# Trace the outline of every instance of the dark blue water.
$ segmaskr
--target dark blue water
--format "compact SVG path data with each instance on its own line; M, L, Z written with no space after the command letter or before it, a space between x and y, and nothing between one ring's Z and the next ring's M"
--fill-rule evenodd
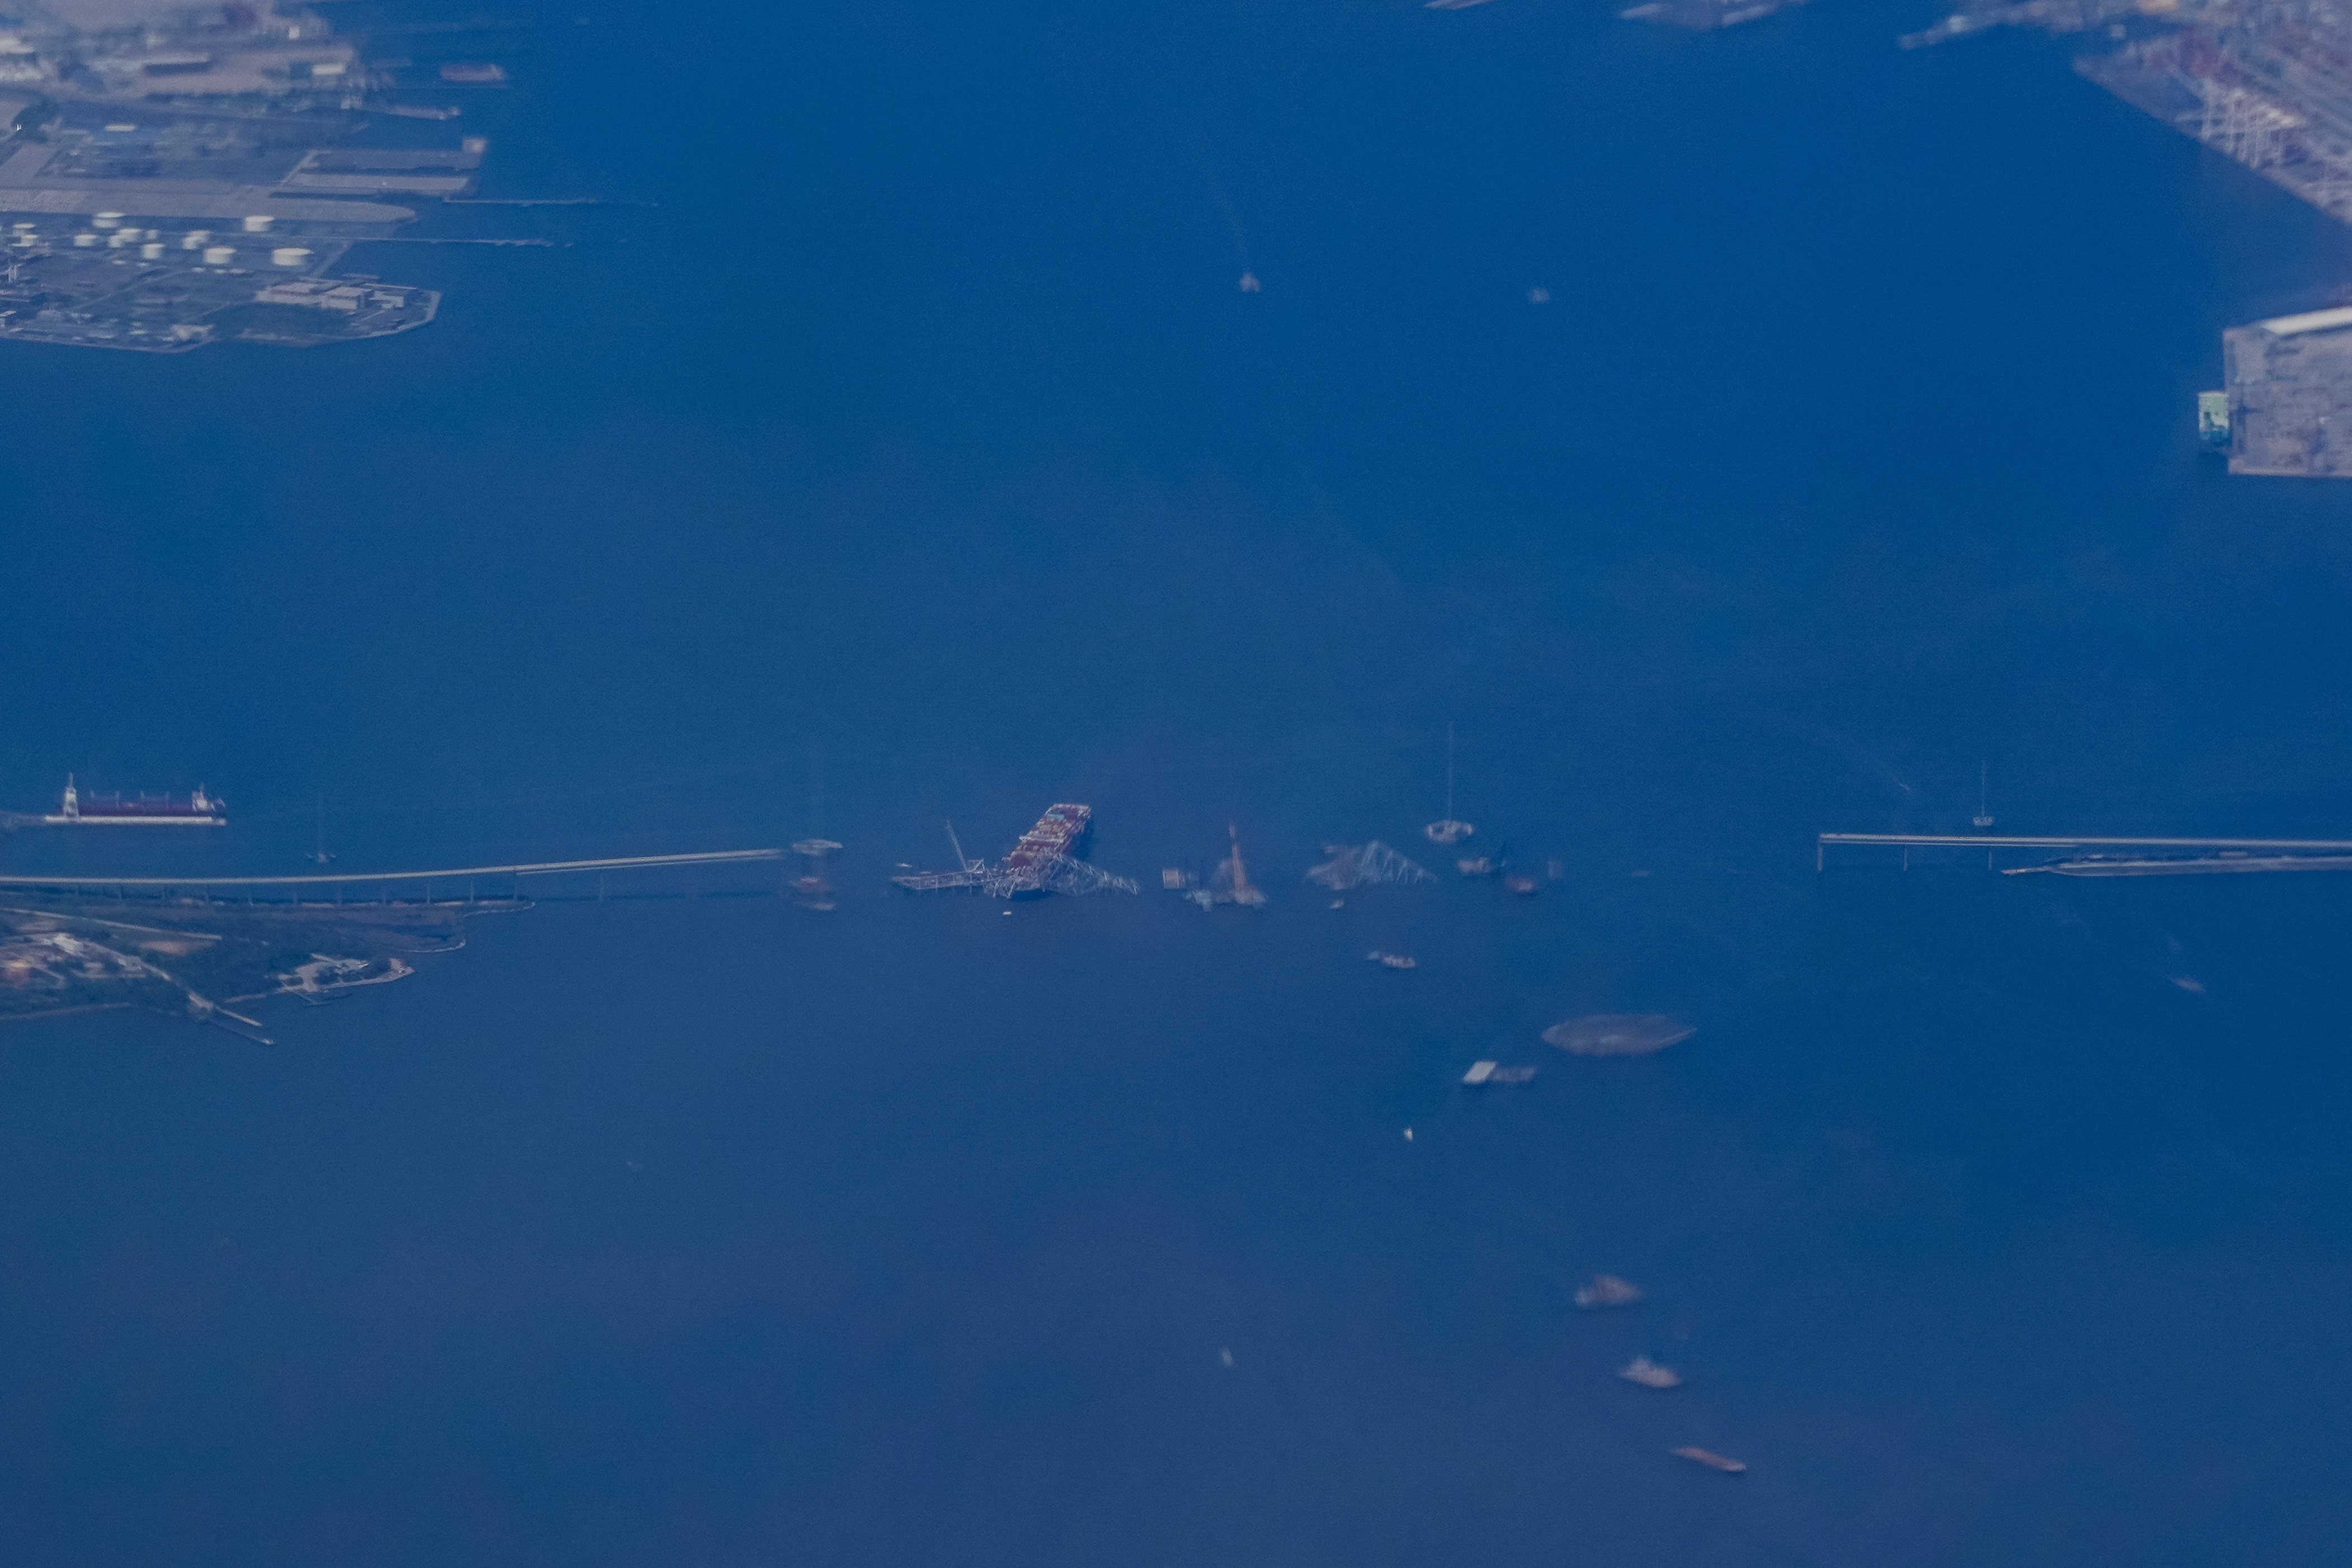
M478 923L468 950L327 1009L273 1011L277 1051L131 1014L11 1025L0 1045L0 1541L18 1562L238 1563L2184 1563L2326 1561L2342 1537L2352 1198L2340 970L2352 892L2326 878L2183 886L1812 869L1815 831L1958 827L1989 758L2000 824L2024 831L2341 832L2352 816L2346 492L2223 476L2193 451L2192 393L2216 382L2221 326L2320 301L2352 265L2345 231L2071 76L2053 45L2022 35L1903 55L1889 41L1937 12L1829 5L1711 38L1616 24L1605 8L1508 1L1454 15L1409 5L609 8L450 47L514 70L463 122L496 137L489 194L589 194L660 205L434 216L440 231L544 233L555 250L388 246L352 265L448 292L435 327L348 353L215 350L172 361L16 348L2 371L0 781L20 809L85 783L221 791L238 824L174 867L302 871L320 796L344 868L775 843L819 827L847 843L835 915L742 897L557 904ZM1274 905L1207 916L1162 894L1002 906L890 895L894 862L939 863L943 817L993 855L1051 800L1094 804L1098 862L1134 874L1213 857L1237 822ZM1470 883L1328 903L1297 879L1327 839L1408 841L1441 808L1445 726L1459 733L1460 816L1565 876L1527 903ZM1675 1011L1701 1032L1655 1060L1570 1061L1535 1039L1562 1016ZM1580 1315L1567 1294L1600 1269L1650 1289L1639 1310ZM1527 1090L1469 1097L1454 1082L1477 1056L1541 1064ZM1690 1375L1663 1396L1609 1375L1639 1351ZM1664 1457L1685 1442L1746 1458L1737 1482ZM107 852L19 834L15 864Z

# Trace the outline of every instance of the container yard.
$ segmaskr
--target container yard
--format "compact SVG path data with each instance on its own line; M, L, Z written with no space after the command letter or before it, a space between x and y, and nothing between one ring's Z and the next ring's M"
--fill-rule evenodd
M2268 319L2225 331L2223 338L2229 439L2229 469L2231 474L2315 477L2352 476L2352 308L2331 308Z
M1972 5L1898 41L1907 49L1937 45L2012 25L2085 36L2089 45L2074 61L2077 72L2144 111L2194 138L2341 221L2352 222L2352 12L2291 0L2179 4L2175 0L2030 0L2024 4Z

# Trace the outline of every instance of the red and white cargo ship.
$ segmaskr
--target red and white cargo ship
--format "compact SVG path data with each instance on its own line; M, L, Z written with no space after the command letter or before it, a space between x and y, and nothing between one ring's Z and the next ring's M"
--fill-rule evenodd
M143 795L134 800L125 800L119 793L82 797L70 774L58 812L38 819L45 825L202 826L217 827L226 826L226 802L208 794L201 784L191 798L181 799Z

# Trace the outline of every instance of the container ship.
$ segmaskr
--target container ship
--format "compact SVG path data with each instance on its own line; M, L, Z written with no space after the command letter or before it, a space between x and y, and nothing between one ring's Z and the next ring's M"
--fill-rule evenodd
M209 796L202 784L189 799L142 795L135 800L125 800L119 793L81 797L70 774L58 812L40 818L45 825L204 826L226 826L226 801Z
M966 858L950 831L960 868L953 872L911 872L892 878L895 884L912 892L971 889L997 898L1029 898L1050 893L1078 894L1114 890L1132 893L1138 890L1133 881L1097 870L1082 859L1091 827L1091 808L1084 803L1053 803L997 864Z
M1002 862L1003 869L1013 878L1018 892L1041 893L1045 890L1045 875L1059 859L1081 859L1091 827L1091 807L1084 804L1055 803L1024 832Z

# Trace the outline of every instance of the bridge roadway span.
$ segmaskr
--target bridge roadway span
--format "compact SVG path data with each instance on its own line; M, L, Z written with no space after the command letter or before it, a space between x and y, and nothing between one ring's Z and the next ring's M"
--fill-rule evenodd
M2309 840L2231 838L2072 836L2066 837L1979 834L1949 835L1821 832L1817 837L1817 870L1822 869L1824 848L1835 844L1900 847L2021 848L2076 851L2110 848L2225 851L2352 853L2352 840Z
M780 848L759 849L469 867L410 872L325 873L243 877L80 877L67 875L0 875L0 886L36 889L84 888L173 890L183 889L322 886L459 880L495 876L515 877L777 861L783 855Z

